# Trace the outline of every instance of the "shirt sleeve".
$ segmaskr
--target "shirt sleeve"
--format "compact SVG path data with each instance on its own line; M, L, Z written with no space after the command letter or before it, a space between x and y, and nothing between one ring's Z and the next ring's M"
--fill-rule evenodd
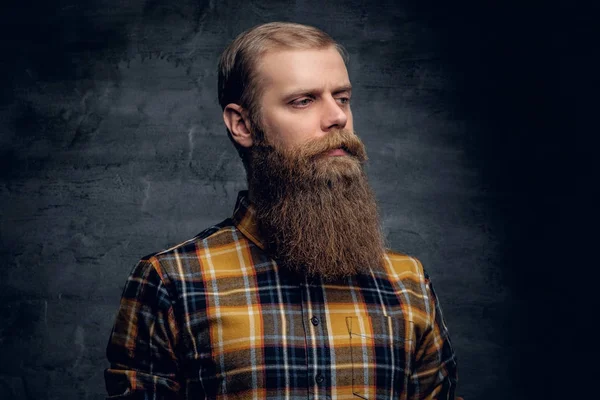
M178 359L175 351L178 339L178 330L170 294L153 263L151 259L140 261L132 271L125 285L114 327L110 336L106 354L111 366L105 370L105 381L108 399L173 399L178 398L181 388L179 376Z
M426 304L429 314L429 323L418 343L415 353L415 361L411 379L411 385L409 398L420 399L460 399L455 394L458 377L457 372L457 361L450 340L447 328L443 318L441 308L429 277L425 273Z

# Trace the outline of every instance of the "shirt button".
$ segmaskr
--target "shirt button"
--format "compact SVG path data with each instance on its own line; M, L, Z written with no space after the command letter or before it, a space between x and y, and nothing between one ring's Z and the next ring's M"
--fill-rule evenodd
M324 381L324 376L321 374L317 374L315 378L315 381L320 384L321 383Z
M319 323L319 319L316 317L312 317L311 319L311 323L315 326L317 326Z

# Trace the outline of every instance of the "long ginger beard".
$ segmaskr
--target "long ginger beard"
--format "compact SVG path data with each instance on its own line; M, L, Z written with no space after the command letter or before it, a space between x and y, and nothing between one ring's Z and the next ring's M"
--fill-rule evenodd
M363 165L367 158L364 146L355 134L346 130L337 130L291 150L278 149L265 141L263 132L257 131L255 137L260 139L251 149L248 159L248 181L252 201L256 207L256 216L267 250L282 267L309 277L331 281L383 268L384 242L380 227L376 201L363 169ZM328 151L341 148L347 152L348 156L328 156Z

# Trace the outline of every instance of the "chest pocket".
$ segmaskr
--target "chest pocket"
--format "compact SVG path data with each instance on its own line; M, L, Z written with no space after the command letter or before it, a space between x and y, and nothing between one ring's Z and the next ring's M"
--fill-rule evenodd
M400 317L394 317L379 315L346 317L346 324L350 338L350 344L352 368L352 392L355 397L366 399L394 398L399 397L398 389L406 386L406 381L410 368L411 356L414 345L414 336L413 322Z

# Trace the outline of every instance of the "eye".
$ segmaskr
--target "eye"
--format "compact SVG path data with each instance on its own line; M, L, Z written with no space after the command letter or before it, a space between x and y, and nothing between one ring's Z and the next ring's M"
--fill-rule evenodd
M350 103L350 97L338 97L336 100L342 105L349 105Z
M293 107L300 108L304 108L314 101L312 98L308 97L304 97L294 100L290 103Z

